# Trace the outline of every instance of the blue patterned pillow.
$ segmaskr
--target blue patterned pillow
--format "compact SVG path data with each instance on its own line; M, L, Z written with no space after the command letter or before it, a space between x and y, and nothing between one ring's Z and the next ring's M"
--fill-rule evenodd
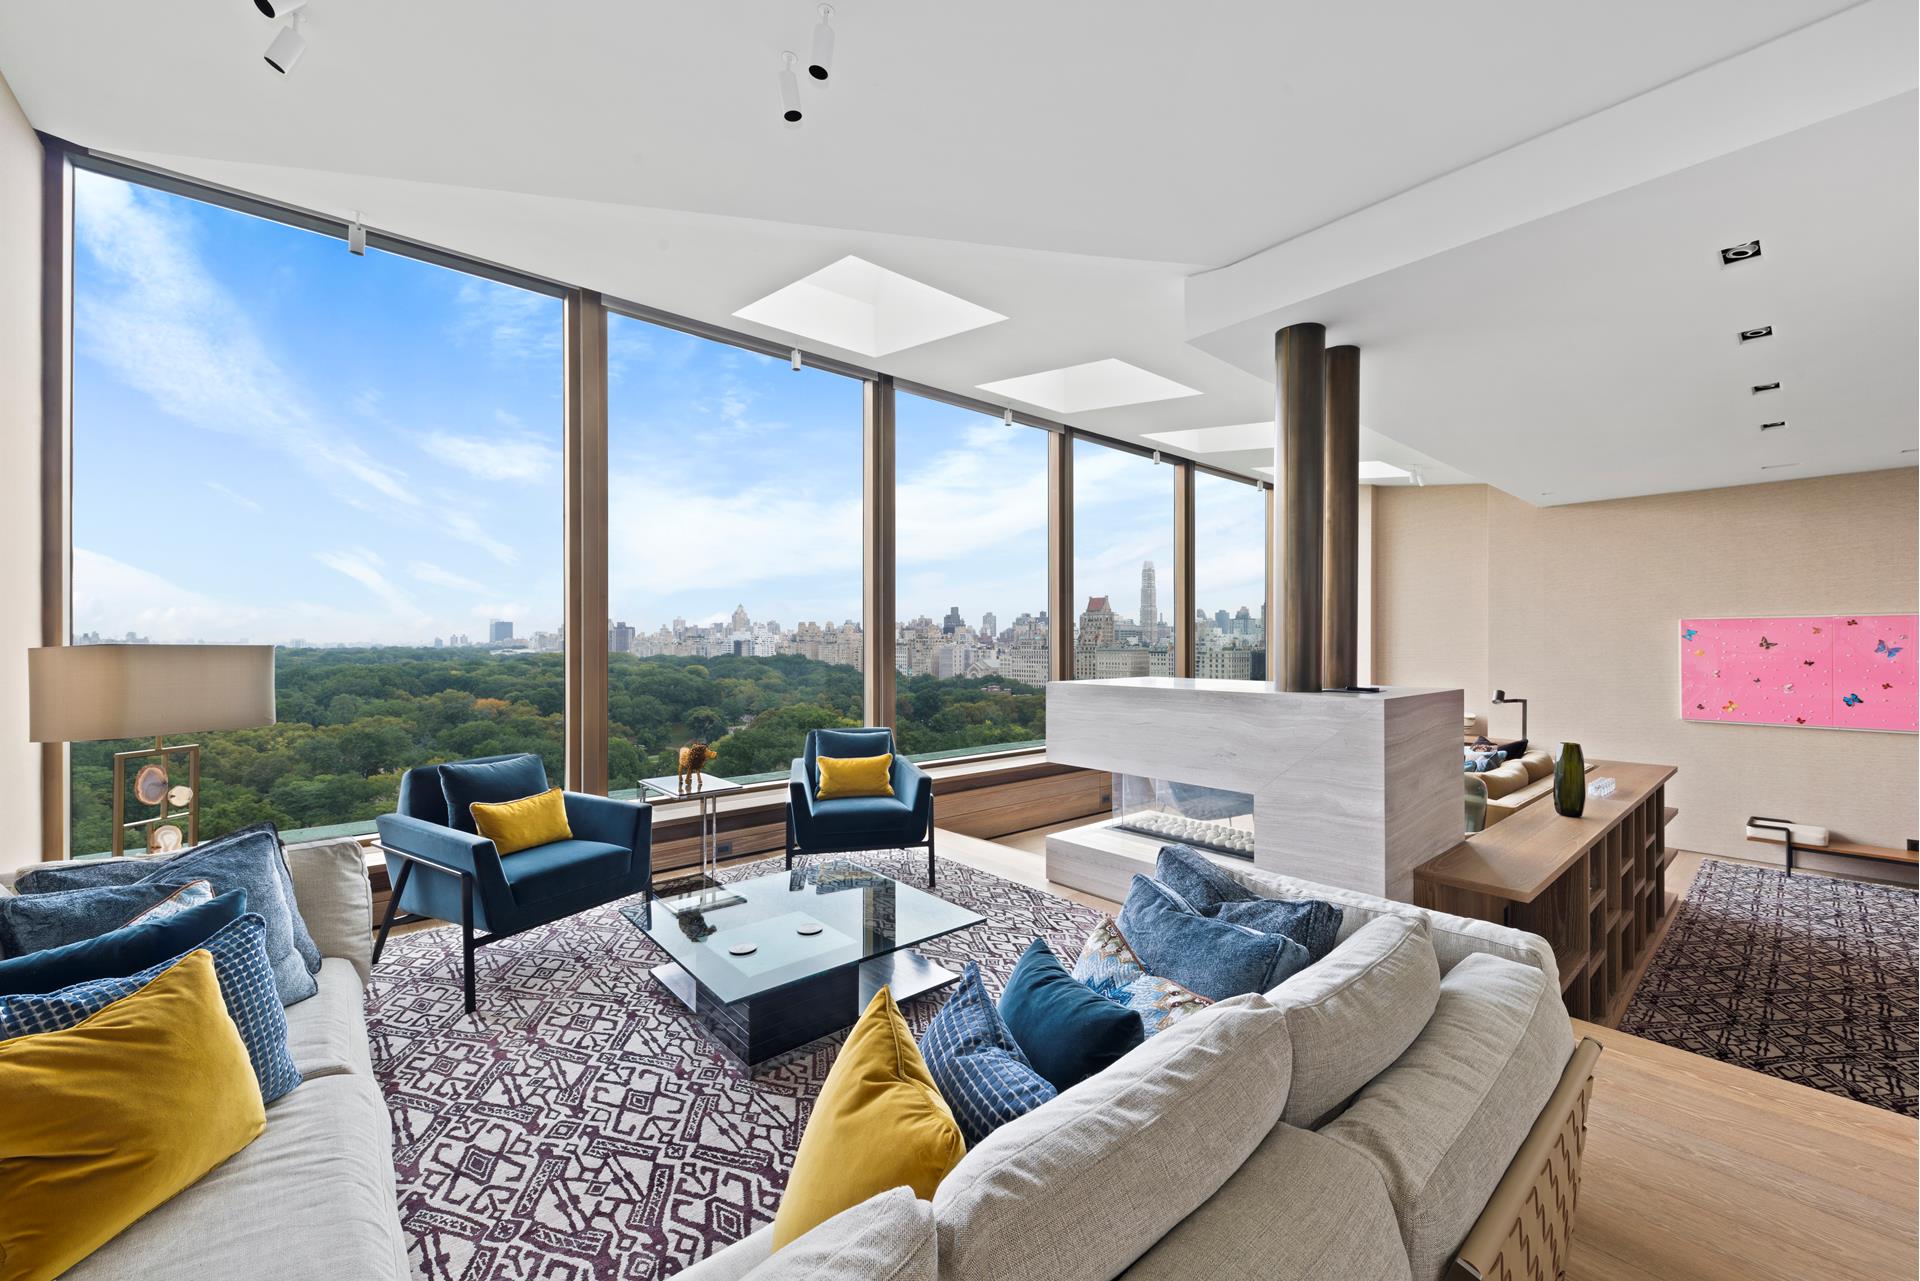
M16 957L93 938L120 928L134 918L174 896L180 886L142 883L127 885L110 885L0 898L0 957Z
M1344 910L1331 903L1310 899L1279 899L1263 897L1235 881L1209 859L1185 844L1162 846L1156 861L1155 879L1175 891L1202 916L1230 921L1259 931L1284 935L1306 949L1309 964L1323 959L1335 946Z
M1094 991L1140 1014L1145 1036L1150 1037L1213 1003L1170 979L1148 973L1112 917L1104 917L1087 938L1071 974Z
M210 952L223 999L245 1045L265 1102L270 1103L300 1084L301 1078L287 1045L288 1028L266 951L264 923L258 914L248 913L218 930L196 949ZM0 996L0 1040L72 1027L119 1000L134 994L189 953L185 953L126 977L94 980L70 986L49 994Z
M1055 1088L1035 1071L1006 1028L982 980L977 963L969 961L959 985L930 1024L920 1043L921 1053L938 1088L951 1109L969 1147L976 1146L994 1130L1056 1097Z

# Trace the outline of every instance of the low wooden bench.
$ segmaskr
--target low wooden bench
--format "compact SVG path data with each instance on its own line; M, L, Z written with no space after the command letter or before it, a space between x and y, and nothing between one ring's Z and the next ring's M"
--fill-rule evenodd
M1781 832L1781 839L1749 835L1746 839L1751 842L1785 846L1786 874L1790 876L1793 872L1795 851L1848 856L1902 864L1920 866L1920 853L1910 849L1898 849L1841 841L1830 841L1824 845L1795 845L1789 820L1755 817L1748 819L1748 825Z

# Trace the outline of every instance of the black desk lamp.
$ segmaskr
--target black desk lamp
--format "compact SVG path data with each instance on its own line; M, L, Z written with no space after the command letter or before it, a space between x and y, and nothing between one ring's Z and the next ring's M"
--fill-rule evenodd
M1528 740L1528 719L1527 706L1528 700L1523 698L1509 698L1504 689L1497 689L1491 702L1497 705L1510 704L1517 704L1521 707L1522 725L1521 740L1523 744Z

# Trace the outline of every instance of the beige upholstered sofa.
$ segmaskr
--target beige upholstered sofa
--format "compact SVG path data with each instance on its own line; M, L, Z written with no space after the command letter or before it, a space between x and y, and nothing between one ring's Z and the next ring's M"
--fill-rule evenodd
M371 899L359 846L348 840L289 847L287 852L298 908L323 958L318 994L287 1009L291 1053L304 1078L300 1085L268 1107L265 1133L198 1182L127 1229L66 1275L66 1281L220 1281L248 1276L293 1281L398 1281L411 1276L398 1216L388 1111L372 1070L362 992L370 969Z
M1551 754L1544 750L1532 750L1493 769L1475 775L1487 788L1488 801L1485 824L1491 826L1530 804L1550 795L1552 791L1554 762Z
M1227 1000L1160 1033L1110 1068L997 1131L964 1157L927 1203L898 1188L843 1213L773 1254L764 1229L681 1273L685 1281L772 1281L813 1276L918 1281L1160 1281L1311 1278L1393 1281L1556 1275L1564 1268L1596 1043L1575 1045L1550 947L1530 934L1229 865L1231 873L1265 895L1330 898L1346 908L1339 945L1326 959L1265 994Z

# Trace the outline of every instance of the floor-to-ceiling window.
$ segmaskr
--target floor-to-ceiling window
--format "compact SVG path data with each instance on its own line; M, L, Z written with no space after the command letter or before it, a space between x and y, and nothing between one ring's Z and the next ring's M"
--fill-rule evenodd
M1079 613L1074 622L1074 679L1167 675L1172 673L1174 467L1081 437L1073 443L1073 585Z
M917 757L1032 746L1043 740L1049 645L1047 607L1047 433L1031 427L1006 425L1000 418L902 392L895 404L896 521L896 735L902 751Z
M1195 470L1194 523L1195 676L1237 679L1266 678L1266 494L1255 484Z
M74 187L72 479L72 641L77 642L246 642L275 644L278 723L262 729L186 736L202 744L200 836L267 819L284 829L365 829L393 804L400 772L415 763L509 751L540 752L556 781L562 774L562 313L560 299L372 248L357 257L339 240L82 169ZM110 844L112 752L140 743L75 743L72 748L72 851L100 851Z
M628 795L643 776L674 773L678 747L697 739L716 746L715 774L749 780L784 775L809 729L863 723L862 536L862 385L859 381L615 313L609 317L609 789Z

